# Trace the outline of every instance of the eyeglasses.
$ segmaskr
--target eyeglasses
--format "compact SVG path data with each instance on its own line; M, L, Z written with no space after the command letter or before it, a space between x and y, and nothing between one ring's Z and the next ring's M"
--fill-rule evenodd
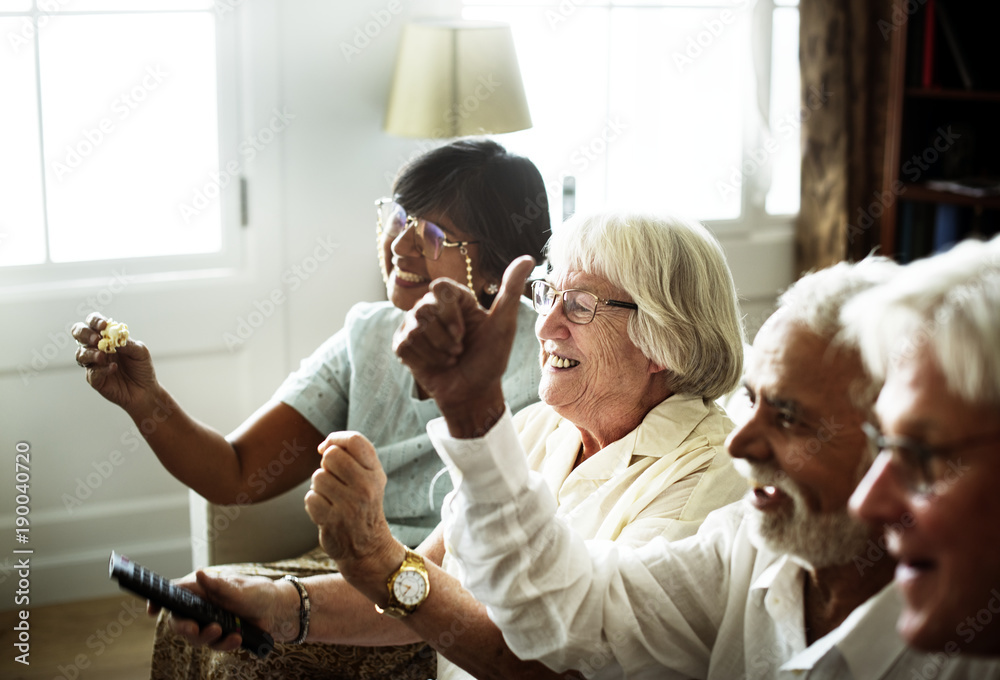
M879 452L889 452L897 463L902 477L901 482L915 495L930 495L934 490L935 484L944 481L947 476L960 469L958 464L948 459L954 452L991 442L1000 444L1000 431L970 437L945 446L930 446L918 441L903 437L885 437L873 424L863 422L862 427L871 445Z
M564 313L569 321L575 324L582 325L588 324L595 318L596 310L599 304L627 309L638 310L638 306L633 303L601 298L590 292L575 289L560 291L552 287L544 280L531 281L532 298L535 311L542 316L547 315L553 307L557 297L561 297Z
M448 241L444 231L437 225L426 220L407 215L403 207L390 198L381 198L375 202L377 210L377 227L380 244L383 231L393 241L409 227L413 227L417 246L423 256L433 260L438 260L444 247L455 247L464 248L468 245L478 243L478 241L464 241L454 242Z

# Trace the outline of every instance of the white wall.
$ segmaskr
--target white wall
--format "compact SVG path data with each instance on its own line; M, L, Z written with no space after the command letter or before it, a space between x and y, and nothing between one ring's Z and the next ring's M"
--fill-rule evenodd
M406 16L445 15L458 10L458 0L406 1L399 16L388 13L390 1L255 0L231 3L238 9L222 20L240 22L241 50L245 67L240 87L246 112L240 136L247 136L267 125L276 108L294 116L286 129L246 168L250 189L250 215L243 269L232 277L172 282L131 280L119 286L114 269L101 279L64 288L0 294L0 307L7 329L0 354L0 441L4 454L1 469L0 532L4 547L14 547L14 448L20 440L31 445L31 605L109 595L117 591L106 577L107 554L114 548L172 577L188 572L191 561L187 491L160 466L125 414L91 390L73 359L74 349L66 331L90 296L98 296L101 309L127 324L153 351L159 379L191 414L226 433L264 401L288 371L340 326L351 303L383 296L374 247L373 200L387 192L393 171L421 147L417 142L392 138L381 132L381 121L399 33ZM724 234L722 238L740 288L747 300L748 324L755 329L792 273L790 233ZM224 340L277 290L284 296L240 347L228 348ZM393 18L348 61L342 49L375 20L373 12ZM13 608L14 572L0 568L0 609ZM295 267L311 272L294 291L288 283ZM0 566L14 564L6 548Z

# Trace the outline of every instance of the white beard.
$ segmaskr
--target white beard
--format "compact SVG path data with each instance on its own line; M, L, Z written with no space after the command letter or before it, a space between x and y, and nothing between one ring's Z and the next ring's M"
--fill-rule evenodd
M766 513L750 507L747 517L752 531L762 543L775 552L792 554L815 568L820 568L847 563L864 550L870 537L870 529L865 523L850 516L846 508L830 513L814 513L809 509L799 488L787 479L785 474L766 464L753 463L743 459L734 459L734 464L741 475L759 485L772 485L788 495L793 501L792 513Z

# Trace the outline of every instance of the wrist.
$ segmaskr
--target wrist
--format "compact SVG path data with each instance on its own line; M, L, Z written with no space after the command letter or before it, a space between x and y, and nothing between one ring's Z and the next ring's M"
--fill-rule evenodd
M438 403L439 409L444 417L451 436L457 439L466 439L481 438L500 420L506 409L502 389L499 385L494 388L469 399L454 403Z
M280 605L279 610L281 614L276 622L276 637L282 642L293 644L302 644L308 638L311 612L311 599L303 582L293 575L286 575L278 581Z
M388 593L386 587L387 580L399 568L406 556L406 547L393 538L390 545L377 552L362 558L347 560L338 560L338 569L346 581L376 604L385 605L388 600Z
M158 384L158 382L146 388L141 388L138 397L122 407L138 425L143 420L151 417L155 419L157 423L162 422L176 410L176 405L169 393Z

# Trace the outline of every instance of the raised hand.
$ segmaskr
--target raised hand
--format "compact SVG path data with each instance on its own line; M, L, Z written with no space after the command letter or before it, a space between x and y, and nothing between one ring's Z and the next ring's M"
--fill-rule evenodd
M101 333L108 323L107 318L96 312L89 315L85 322L73 324L72 335L79 344L76 354L76 362L86 370L86 377L89 384L108 400L126 409L136 405L153 391L157 384L149 351L143 343L130 339L113 354L107 354L97 348Z
M432 282L429 292L408 312L403 325L394 338L394 350L426 392L434 398L454 435L462 437L480 436L503 412L502 376L505 371L516 332L520 293L534 265L532 258L524 256L513 261L506 270L500 290L490 310L482 309L468 290L454 281L442 279Z
M397 566L402 560L403 548L392 536L383 512L383 497L386 477L373 446L363 435L355 432L331 433L318 449L322 456L321 467L313 474L311 487L305 498L306 509L312 519L318 525L321 546L338 564L340 570L348 580L365 562L378 563L386 557L391 564L398 554Z

